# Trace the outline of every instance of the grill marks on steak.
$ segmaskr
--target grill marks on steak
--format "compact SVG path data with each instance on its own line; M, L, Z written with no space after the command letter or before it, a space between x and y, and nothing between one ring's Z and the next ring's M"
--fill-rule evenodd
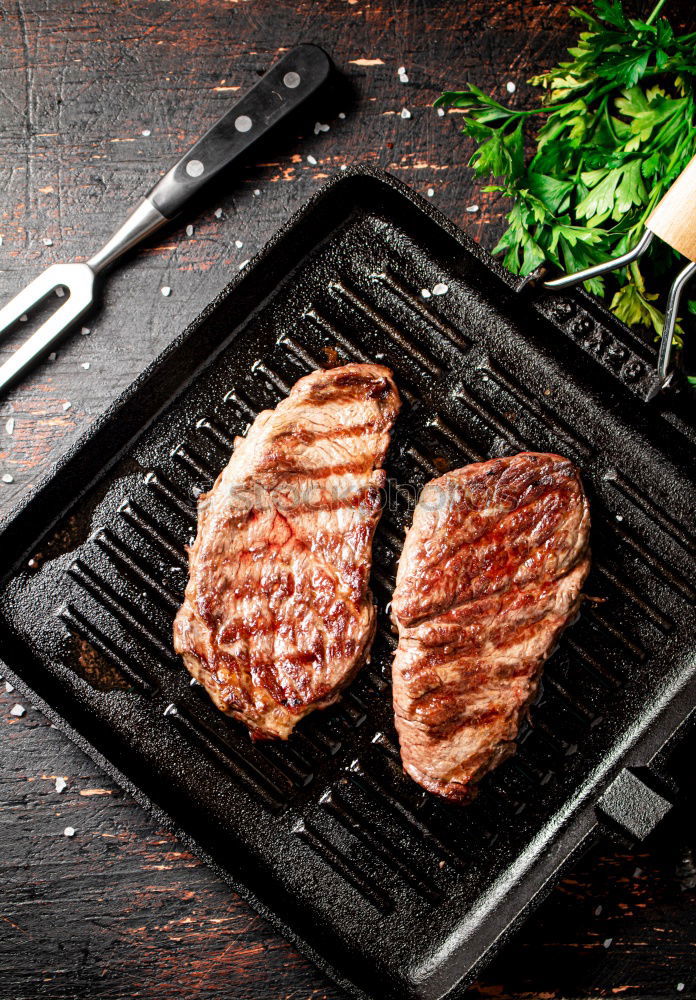
M400 400L389 369L373 364L350 364L343 367L317 371L299 380L277 409L260 413L245 438L236 439L233 455L210 492L199 499L198 533L189 553L189 578L184 601L174 623L174 645L188 669L205 687L217 707L247 724L254 738L287 738L298 721L310 711L333 704L364 662L374 636L375 614L368 586L373 535L380 513L380 491L386 477L382 467Z
M471 465L449 473L427 485L421 494L400 560L392 611L400 636L393 667L394 710L404 768L411 777L428 790L449 799L463 801L471 797L475 783L514 750L514 740L527 707L537 691L542 665L579 609L581 589L589 568L589 509L576 468L566 459L550 454L525 453Z

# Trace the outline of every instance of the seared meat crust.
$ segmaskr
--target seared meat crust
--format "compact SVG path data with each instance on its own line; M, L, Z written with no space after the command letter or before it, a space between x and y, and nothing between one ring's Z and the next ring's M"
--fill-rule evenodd
M520 723L538 687L542 666L555 647L565 626L577 615L581 600L581 589L589 569L589 510L577 469L566 459L552 454L524 453L463 467L429 483L421 494L399 563L392 613L400 637L393 667L394 711L404 768L411 777L429 791L449 799L463 801L471 797L476 782L513 751Z
M334 702L364 662L375 632L375 613L368 586L373 535L381 510L382 467L400 400L389 369L377 365L350 364L343 367L316 371L298 381L284 402L257 417L245 438L237 438L233 455L210 492L200 497L197 536L189 552L189 579L183 604L174 622L174 646L191 674L203 684L217 707L245 723L254 738L286 738L303 715Z

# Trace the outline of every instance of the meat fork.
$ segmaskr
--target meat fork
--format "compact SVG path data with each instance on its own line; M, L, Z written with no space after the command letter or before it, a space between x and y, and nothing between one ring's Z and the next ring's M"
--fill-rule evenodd
M555 290L571 287L588 279L629 264L640 257L652 242L655 235L691 261L676 277L669 290L659 350L656 375L646 395L646 401L653 399L669 382L673 338L681 295L684 287L696 273L696 157L694 157L662 198L647 220L644 234L634 248L621 256L592 267L544 283L544 287Z
M122 255L176 215L183 207L211 178L240 157L258 140L310 98L329 77L331 66L329 58L319 46L304 43L283 56L236 105L216 122L155 185L123 224L97 253L84 263L54 264L33 280L0 310L0 336L53 292L62 288L67 292L66 300L0 367L0 392L57 343L71 325L84 315L93 302L95 280Z

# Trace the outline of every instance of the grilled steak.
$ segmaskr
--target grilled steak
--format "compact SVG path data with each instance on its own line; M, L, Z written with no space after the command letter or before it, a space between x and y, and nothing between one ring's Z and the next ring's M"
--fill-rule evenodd
M393 666L394 710L404 768L413 779L429 791L452 800L464 801L472 795L476 781L514 751L514 740L527 707L537 691L542 665L554 648L564 628L578 613L581 589L589 568L589 510L577 470L568 460L552 454L525 453L471 465L451 472L429 483L421 494L400 560L392 611L400 636Z
M319 370L299 380L277 409L260 413L245 438L236 439L233 455L210 492L200 498L197 536L189 552L189 578L184 602L174 622L174 646L191 674L203 685L218 708L247 724L253 738L287 738L298 721L310 711L333 704L364 662L375 632L375 614L368 586L373 535L380 512L380 490L386 478L382 466L400 401L389 369L374 365L351 364L330 370Z

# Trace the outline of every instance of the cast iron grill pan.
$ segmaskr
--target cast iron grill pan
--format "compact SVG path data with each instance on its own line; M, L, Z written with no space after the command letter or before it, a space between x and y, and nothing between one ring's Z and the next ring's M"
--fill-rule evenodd
M628 829L633 819L614 806L625 781L654 804L649 787L636 777L681 726L693 701L693 508L694 434L679 396L659 408L641 402L654 351L582 294L559 300L516 285L488 256L410 191L388 176L355 169L324 188L89 432L5 527L0 540L6 558L0 650L12 676L142 802L151 806L231 884L355 997L436 999L456 993L597 829L597 804ZM389 456L387 502L374 547L373 589L381 621L371 660L338 706L307 718L288 744L251 744L244 728L217 712L171 651L171 624L186 582L185 546L195 531L195 502L228 460L233 441L264 407L275 406L300 376L323 364L352 360L384 362L393 369L405 402ZM403 536L419 487L447 468L524 449L560 451L579 465L592 502L594 567L585 591L594 597L551 660L516 756L484 781L475 804L463 809L436 801L402 775L391 717L390 662L395 643L386 613ZM424 299L421 290L443 282L449 292Z

